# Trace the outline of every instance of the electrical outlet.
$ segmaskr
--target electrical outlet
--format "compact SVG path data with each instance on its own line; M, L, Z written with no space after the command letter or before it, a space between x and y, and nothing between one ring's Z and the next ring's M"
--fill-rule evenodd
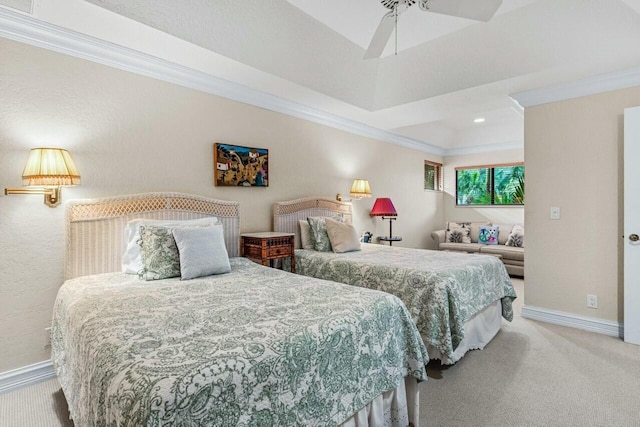
M598 302L597 299L597 295L588 294L587 297L587 307L590 308L597 309Z
M550 219L555 220L559 220L560 218L560 207L551 207L550 210Z
M44 347L48 347L51 346L51 327L47 327L49 328L45 328L45 342Z

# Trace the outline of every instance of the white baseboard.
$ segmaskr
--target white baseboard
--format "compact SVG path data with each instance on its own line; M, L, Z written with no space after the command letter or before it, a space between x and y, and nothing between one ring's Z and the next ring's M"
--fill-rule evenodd
M41 362L12 370L0 373L0 394L9 392L45 381L56 377L54 369L50 360Z
M584 316L532 306L524 306L522 309L522 317L529 319L588 331L616 337L623 337L623 325L617 322Z

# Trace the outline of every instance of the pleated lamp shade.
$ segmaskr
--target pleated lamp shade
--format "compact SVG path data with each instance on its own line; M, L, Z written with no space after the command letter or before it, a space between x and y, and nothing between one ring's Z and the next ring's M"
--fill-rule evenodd
M371 211L370 216L383 216L387 217L392 216L397 216L397 212L390 198L377 198Z
M371 198L371 191L370 186L368 180L360 179L356 179L353 183L350 192L351 197L356 198Z
M80 184L80 174L72 158L67 150L56 148L36 148L31 150L25 167L22 175L23 185L30 186L71 186Z

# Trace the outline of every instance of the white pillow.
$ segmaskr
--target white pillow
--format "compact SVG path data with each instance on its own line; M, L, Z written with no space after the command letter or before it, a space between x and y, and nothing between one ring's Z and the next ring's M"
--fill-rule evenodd
M143 267L142 259L140 253L140 248L138 242L140 238L140 227L143 225L148 225L168 227L191 226L207 226L219 223L218 217L206 217L192 220L161 220L145 219L141 218L132 220L128 222L124 229L124 236L125 250L122 259L122 272L129 274L137 274Z
M325 222L327 231L333 252L337 253L341 253L361 250L361 248L359 236L356 230L352 225L346 224L327 218L326 217Z
M180 261L180 271L182 280L186 280L206 276L227 273L231 271L229 259L224 240L223 228L221 224L217 224L209 227L182 227L174 228L172 231L178 250Z
M307 220L299 220L300 232L300 240L302 249L310 250L314 250L313 241L312 242L311 231L310 226Z
M520 247L525 247L525 240L524 227L521 225L518 224L514 225L505 245L507 246Z

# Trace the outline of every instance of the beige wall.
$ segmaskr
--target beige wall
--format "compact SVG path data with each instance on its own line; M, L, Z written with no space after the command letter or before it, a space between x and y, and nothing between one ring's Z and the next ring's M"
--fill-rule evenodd
M519 149L495 152L445 157L444 167L444 218L440 228L444 227L446 221L488 221L498 223L524 223L524 208L515 206L503 207L457 207L455 203L456 190L455 167L516 163L524 161L524 149ZM526 167L527 179L528 184L528 171Z
M622 322L622 254L620 246L622 233L622 174L623 108L640 105L640 87L616 91L528 108L525 112L525 144L527 205L525 209L527 240L525 275L526 284L525 305L562 311L606 320ZM598 298L598 309L586 309L586 294L596 294ZM549 220L549 210L553 205L561 208L561 220Z
M437 157L214 96L14 42L0 38L0 174L2 187L21 186L20 177L29 149L38 146L62 146L71 151L82 174L82 186L63 189L63 200L98 197L152 191L179 191L241 202L241 231L271 230L273 202L314 195L334 197L337 192L347 195L353 178L370 179L374 198L354 202L355 223L360 231L365 229L385 235L388 225L368 216L375 197L391 196L399 214L393 233L404 236L403 246L428 247L432 244L429 234L442 220L442 194L423 191L423 163L425 159L443 161ZM49 349L44 348L44 328L49 326L55 295L63 280L64 206L52 209L44 205L41 196L0 196L0 372L49 359ZM215 141L268 148L270 152L270 186L266 188L217 188L213 186L212 145Z

